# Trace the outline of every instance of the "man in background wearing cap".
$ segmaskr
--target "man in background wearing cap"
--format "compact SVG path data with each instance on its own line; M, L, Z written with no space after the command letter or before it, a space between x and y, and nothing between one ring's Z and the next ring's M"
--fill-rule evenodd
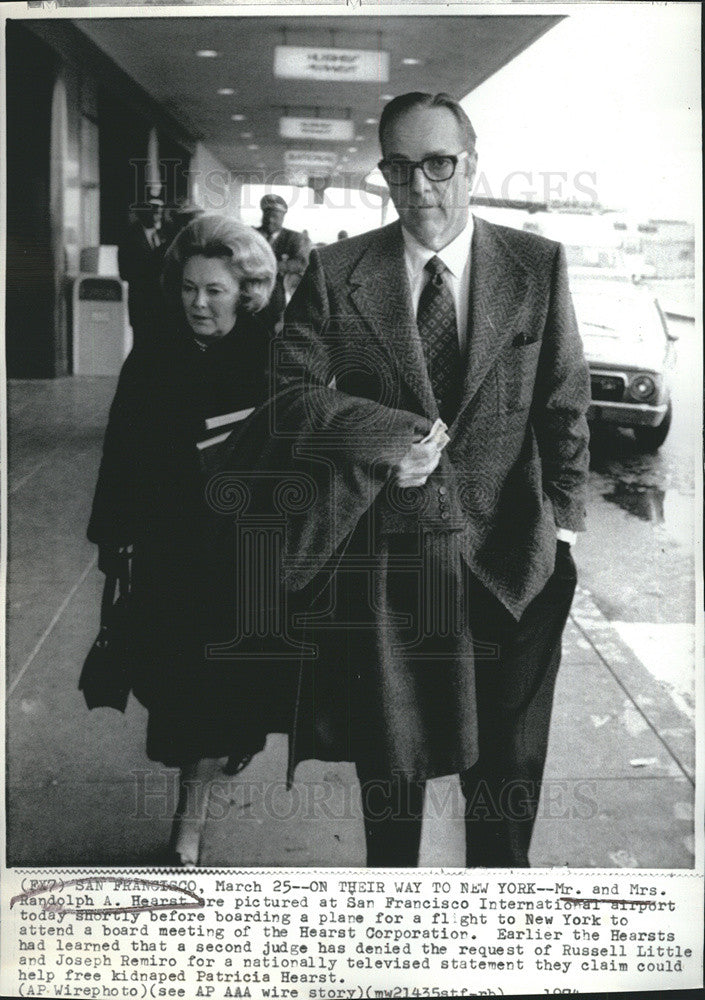
M155 340L162 319L160 277L164 256L171 239L164 231L164 203L161 198L151 197L145 203L132 207L133 219L118 249L118 265L121 278L128 282L128 311L135 345Z
M278 275L270 306L278 319L283 313L284 308L305 270L308 262L308 256L302 234L283 227L283 221L288 208L286 201L278 195L268 194L259 201L262 212L262 223L257 229L268 241L274 252L278 263Z

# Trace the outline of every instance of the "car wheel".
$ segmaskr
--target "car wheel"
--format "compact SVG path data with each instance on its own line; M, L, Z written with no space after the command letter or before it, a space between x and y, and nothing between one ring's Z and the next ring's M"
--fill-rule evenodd
M634 431L637 444L641 450L652 452L657 450L665 441L670 428L672 417L672 407L669 400L668 407L661 423L655 427L635 427Z

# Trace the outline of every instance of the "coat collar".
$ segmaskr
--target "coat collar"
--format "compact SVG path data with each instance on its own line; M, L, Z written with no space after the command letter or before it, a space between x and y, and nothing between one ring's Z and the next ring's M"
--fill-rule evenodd
M426 366L421 341L417 329L404 257L403 237L400 223L396 222L381 229L369 243L349 275L349 295L362 319L373 328L378 338L393 358L397 375L413 393L421 411L435 419L438 412Z
M467 362L462 400L456 421L470 402L493 364L514 333L518 310L525 297L527 286L527 272L524 263L518 258L505 240L500 229L480 218L476 218L472 246L472 260Z
M426 367L423 350L414 315L404 258L404 245L400 222L396 222L379 231L368 244L349 274L349 295L361 318L374 329L379 339L394 358L398 375L413 393L422 411L434 421L439 415ZM492 365L514 332L518 309L525 296L527 285L527 269L504 239L499 228L475 217L472 244L472 258L467 360L462 400L455 424L477 391Z

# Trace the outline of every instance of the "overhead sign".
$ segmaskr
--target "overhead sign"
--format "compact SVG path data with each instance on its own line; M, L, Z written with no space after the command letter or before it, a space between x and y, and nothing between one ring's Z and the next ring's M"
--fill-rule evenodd
M372 50L353 50L334 48L323 48L288 46L275 46L274 75L278 78L340 81L344 82L359 81L386 83L389 78L389 53Z
M351 141L354 137L354 123L350 119L310 118L285 116L280 119L280 134L282 138L316 139L331 141Z
M297 174L304 170L308 176L328 176L335 166L337 161L337 155L331 152L323 151L297 150L289 150L284 153L284 162L286 171L291 174Z

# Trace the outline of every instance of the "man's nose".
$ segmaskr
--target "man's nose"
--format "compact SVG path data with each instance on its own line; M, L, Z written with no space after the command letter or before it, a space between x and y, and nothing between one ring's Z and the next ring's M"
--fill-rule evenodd
M427 191L429 186L429 182L424 173L421 165L417 164L411 168L411 176L409 182L410 189L416 193L423 193Z
M206 306L208 302L206 291L204 288L198 288L195 293L194 304L197 307L202 308Z

